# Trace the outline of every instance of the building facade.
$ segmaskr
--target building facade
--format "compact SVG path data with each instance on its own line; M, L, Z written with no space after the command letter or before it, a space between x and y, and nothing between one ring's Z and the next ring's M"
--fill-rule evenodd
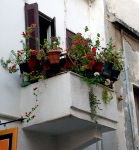
M40 100L38 103L39 106L34 113L35 113L36 117L28 123L15 122L4 125L0 125L0 131L6 130L13 128L18 127L17 147L18 150L73 150L71 149L81 150L137 150L139 146L139 79L138 75L139 65L138 59L139 55L139 42L138 9L139 3L134 0L127 1L123 0L119 2L115 0L46 0L16 0L10 1L6 0L0 2L0 17L1 21L0 26L0 32L1 40L0 48L1 50L0 57L8 58L12 56L9 55L12 49L17 50L22 49L22 45L20 42L22 39L22 32L32 23L36 23L35 35L40 38L40 42L45 37L56 36L60 36L61 40L61 47L66 50L71 35L79 32L84 33L84 27L88 25L90 37L94 37L100 32L102 46L106 46L107 42L111 37L113 38L117 49L123 48L124 52L124 59L125 67L118 80L114 85L113 99L107 107L103 102L101 97L102 87L94 87L94 92L101 101L101 106L102 110L97 110L99 127L96 131L93 122L90 117L90 110L88 98L88 86L80 80L78 76L70 72L46 80L44 85L40 87ZM39 85L39 83L35 83L25 87L21 87L20 71L14 74L9 74L6 69L0 66L1 75L0 78L0 121L2 123L18 119L34 105L32 90L35 87ZM117 97L121 93L124 100L118 103ZM37 46L32 44L32 49L40 49Z

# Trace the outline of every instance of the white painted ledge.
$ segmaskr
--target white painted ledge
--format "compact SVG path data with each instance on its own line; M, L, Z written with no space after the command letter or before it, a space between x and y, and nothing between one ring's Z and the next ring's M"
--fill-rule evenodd
M28 123L23 123L23 128L26 129L35 131L40 132L45 132L51 134L63 134L69 132L78 130L94 126L94 122L90 119L90 110L88 93L90 89L88 85L83 81L81 80L79 76L71 72L69 72L50 78L42 82L42 85L40 82L30 85L21 89L21 108L22 114L27 111L34 105L33 96L33 88L39 84L40 84L39 89L39 106L35 112L36 118ZM112 92L114 99L107 105L105 105L101 97L102 93L103 87L98 85L99 86L93 86L93 91L100 101L100 106L99 106L102 110L97 110L99 126L102 132L106 132L111 130L115 130L117 125L117 111L118 113L117 106L116 97L114 92Z

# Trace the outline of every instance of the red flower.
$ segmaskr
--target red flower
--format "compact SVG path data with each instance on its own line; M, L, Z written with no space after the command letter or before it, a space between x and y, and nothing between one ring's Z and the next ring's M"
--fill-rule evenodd
M36 117L34 114L31 118L32 118L32 119Z
M31 53L31 55L36 55L37 53L37 51L36 50L32 50Z
M78 44L82 44L84 42L81 40L76 40L77 45Z
M96 63L95 62L93 59L91 62L91 66L92 66Z
M94 55L95 57L96 55L96 48L94 47L93 46L92 51Z
M25 36L26 36L26 33L22 32L22 35Z
M87 54L87 56L86 57L90 59L94 59L93 58L92 54Z
M38 87L36 87L32 89L34 90L34 91L38 89Z
M34 29L36 26L36 24L31 24L31 25Z
M84 45L88 46L88 42L86 40L82 42L84 43Z

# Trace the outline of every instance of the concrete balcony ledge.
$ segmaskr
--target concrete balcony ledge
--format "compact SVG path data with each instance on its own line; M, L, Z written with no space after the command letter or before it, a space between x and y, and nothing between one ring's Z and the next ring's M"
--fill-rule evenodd
M31 85L30 85L21 89L21 104L22 114L27 111L27 113L34 104L33 89L35 86L39 87L38 99L39 99L38 103L39 107L35 111L36 118L28 123L23 123L23 127L24 129L33 131L40 132L57 135L62 134L69 133L69 132L81 130L92 127L94 128L94 122L91 120L90 115L89 94L90 88L85 82L81 80L79 76L71 72L66 73L62 74ZM104 87L99 85L97 86L93 85L93 91L94 93L100 101L100 105L99 107L103 110L97 110L98 117L99 129L103 132L111 131L116 129L117 123L117 104L116 97L114 92L112 92L114 98L110 103L106 105L103 101L101 97L103 88Z

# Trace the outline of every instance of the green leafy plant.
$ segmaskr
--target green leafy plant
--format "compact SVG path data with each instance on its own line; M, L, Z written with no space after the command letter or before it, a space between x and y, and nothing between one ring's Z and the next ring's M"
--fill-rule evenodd
M2 58L0 59L1 65L5 68L6 68L9 66L7 65L11 63L11 59L6 59L8 60L4 61L4 58Z
M98 72L94 72L96 73L90 75L90 77L86 76L88 77L82 76L81 78L82 80L86 82L86 83L90 85L93 84L97 85L99 83L103 83L105 80L104 76L100 75Z
M46 62L47 59L48 61L48 57L44 49L42 49L38 51L37 55L37 59L41 62Z
M123 58L123 49L118 50L120 51L114 50L113 52L114 58L113 65L114 63L113 68L114 70L118 70L119 71L123 70L124 65Z
M44 76L39 73L41 72L37 71L33 71L29 73L25 72L24 71L24 75L26 75L29 79L29 81L34 82L38 81L39 79L42 80L44 79Z
M5 68L8 69L9 73L14 73L18 71L19 70L16 63L10 59L4 60L2 57L0 60L1 65Z
M60 37L52 36L53 37L49 37L51 38L51 42L48 41L48 39L44 39L44 45L42 45L40 46L44 49L46 49L46 51L53 50L61 50L63 49L59 46L60 44Z
M70 56L71 56L77 59L80 59L85 56L89 53L91 52L91 48L92 42L91 38L87 37L86 39L81 33L78 33L72 37L72 44L70 48L69 47L69 52ZM86 25L85 30L85 34L88 30L88 27Z
M98 125L97 116L97 109L101 110L103 110L99 108L99 104L101 104L100 101L101 100L98 100L96 96L93 94L93 90L91 88L89 94L89 98L91 113L91 117L94 122L95 122L96 126L96 129Z
M113 97L112 92L106 87L104 85L102 93L102 98L106 105L107 104L113 99Z
M9 71L9 73L14 73L18 71L19 70L18 67L19 64L26 62L28 57L34 56L34 52L35 54L34 49L32 53L32 50L28 51L28 54L27 52L28 48L28 44L26 44L22 41L24 40L19 41L22 43L23 48L20 50L16 50L18 51L11 50L10 52L12 56L12 58L8 58L7 60L3 60L5 59L3 58L0 59L1 64L3 67L8 69ZM26 32L23 32L22 34L25 39L28 39L32 37L32 32L36 25L35 24L31 24L31 26L27 28Z
M27 56L27 59L37 59L37 53L39 53L35 50L29 49L31 50L27 51L27 55L26 53Z

